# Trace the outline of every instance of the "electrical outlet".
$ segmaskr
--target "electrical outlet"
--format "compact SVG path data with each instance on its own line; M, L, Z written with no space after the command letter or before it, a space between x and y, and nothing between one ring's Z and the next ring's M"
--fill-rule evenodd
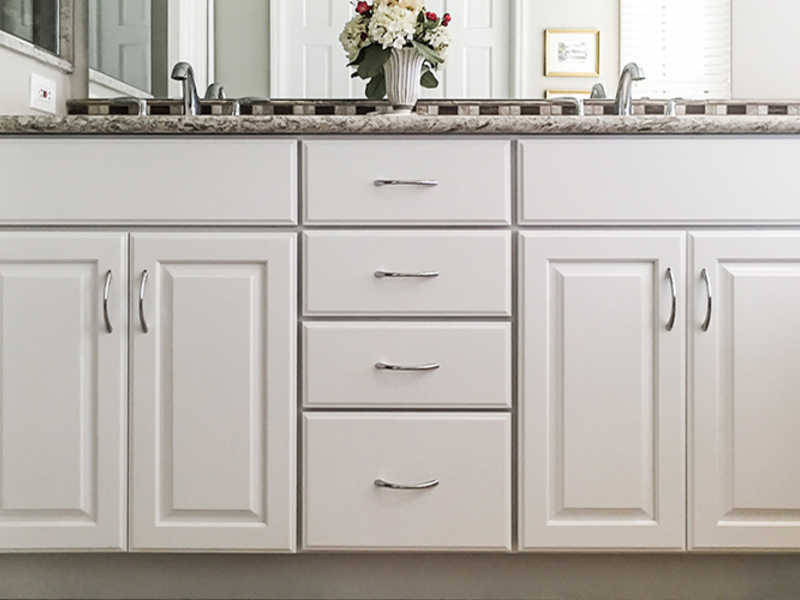
M57 90L56 82L36 74L32 72L30 82L30 108L52 114L56 114Z

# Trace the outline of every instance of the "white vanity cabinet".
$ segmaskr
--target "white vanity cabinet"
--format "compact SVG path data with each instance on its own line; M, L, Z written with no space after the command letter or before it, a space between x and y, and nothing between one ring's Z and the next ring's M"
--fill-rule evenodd
M127 439L127 324L126 316L127 236L122 232L2 232L0 241L0 550L97 550L110 551L126 549Z
M685 548L685 339L684 232L558 231L522 232L520 246L520 460L520 547L525 550L570 549L648 549L678 550Z
M296 284L296 233L137 233L132 234L131 336L132 474L131 546L132 550L219 551L232 550L285 551L294 550L295 520Z
M689 326L692 356L689 391L691 427L690 448L691 497L690 546L697 549L800 549L800 325L800 231L701 231L690 235L691 251Z

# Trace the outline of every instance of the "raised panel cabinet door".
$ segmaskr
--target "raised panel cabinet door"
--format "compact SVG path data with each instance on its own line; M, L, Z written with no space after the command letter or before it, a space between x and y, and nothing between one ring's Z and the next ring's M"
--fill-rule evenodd
M521 234L520 363L520 548L526 550L569 549L647 549L680 550L685 548L685 238L682 232L541 232Z
M690 430L690 548L800 549L800 367L800 232L741 232L700 232L690 237L692 251L689 306L690 374L689 382Z
M295 546L296 428L296 235L292 233L194 233L178 234L138 233L132 236L131 313L132 360L132 503L131 550L210 551L293 551Z
M127 441L127 338L126 299L127 279L126 234L118 232L100 233L8 232L0 234L0 550L114 551L126 549Z

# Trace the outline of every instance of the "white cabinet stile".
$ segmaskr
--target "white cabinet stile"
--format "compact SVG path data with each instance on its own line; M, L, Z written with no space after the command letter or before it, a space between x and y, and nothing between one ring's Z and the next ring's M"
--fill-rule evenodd
M127 332L125 291L127 279L127 235L121 232L0 232L0 550L126 550L127 436ZM107 308L109 331L104 316L104 292L108 288Z

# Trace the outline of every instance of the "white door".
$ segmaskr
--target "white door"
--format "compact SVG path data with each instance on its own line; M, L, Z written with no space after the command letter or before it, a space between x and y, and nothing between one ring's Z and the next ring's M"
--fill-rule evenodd
M296 234L198 233L177 234L139 233L132 236L131 315L132 357L132 550L208 550L291 551L295 545L295 442Z
M800 233L769 232L709 233L693 234L689 330L693 353L689 392L693 432L690 443L693 520L689 545L698 548L800 548L800 355ZM709 310L708 289L711 293L710 316L707 331L703 329Z
M127 352L126 288L127 284L126 235L122 233L26 233L0 233L0 550L122 550L126 548ZM107 309L109 329L103 313Z
M520 548L530 550L557 549L683 549L685 545L685 452L684 448L685 342L684 235L679 232L563 232L522 233L520 377L521 468L520 473Z
M272 52L272 98L365 98L365 81L351 78L351 69L346 66L348 61L338 39L345 24L354 16L353 3L342 0L273 0L271 26ZM441 85L433 90L423 90L423 97L446 98L509 98L512 94L512 47L515 38L511 33L512 12L519 0L428 0L425 7L440 16L448 11L454 17L449 26L455 38L446 69L437 73Z
M105 74L115 78L149 94L152 88L151 75L151 0L89 0L90 24L94 29L90 38L90 66Z

